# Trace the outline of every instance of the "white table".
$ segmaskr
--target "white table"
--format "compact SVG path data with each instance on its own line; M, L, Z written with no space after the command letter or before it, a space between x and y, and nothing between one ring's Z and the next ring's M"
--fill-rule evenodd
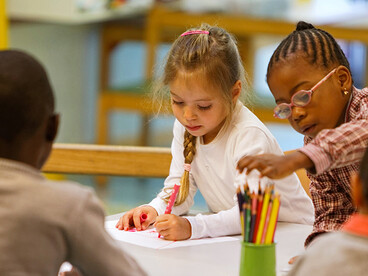
M231 241L219 243L182 247L171 249L156 250L126 243L120 241L116 241L123 249L130 253L147 272L151 276L158 276L169 275L173 276L202 275L209 275L214 276L219 275L224 276L239 275L239 269L241 249L241 236L237 236L238 241ZM283 271L289 267L288 262L290 258L303 252L304 248L304 240L312 230L312 226L308 225L285 223L278 223L275 239L277 241L276 250L277 275L284 275ZM121 214L106 217L106 221L120 218Z

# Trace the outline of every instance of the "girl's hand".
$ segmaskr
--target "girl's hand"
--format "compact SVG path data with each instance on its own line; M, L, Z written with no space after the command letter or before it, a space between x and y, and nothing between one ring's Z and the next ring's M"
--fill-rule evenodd
M276 155L272 154L263 154L255 156L246 156L241 159L238 163L237 168L241 174L245 168L248 174L254 169L259 170L261 177L265 176L274 179L278 179L283 178L291 174L298 169L303 168L312 168L314 165L312 161L304 154L298 151L293 152L293 153L283 156Z
M116 225L117 229L127 231L130 227L134 227L139 231L147 229L155 220L157 216L158 215L156 210L152 207L148 205L144 205L144 206L137 207L127 212L121 217ZM147 215L145 220L141 222L141 215L143 214Z
M162 236L167 240L176 240L174 241L190 239L191 234L191 226L188 220L184 218L171 214L163 214L165 215L158 216L154 225L158 233Z

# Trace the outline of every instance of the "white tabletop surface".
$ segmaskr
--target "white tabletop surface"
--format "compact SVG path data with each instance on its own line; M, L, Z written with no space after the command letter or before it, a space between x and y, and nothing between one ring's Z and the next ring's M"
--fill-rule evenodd
M219 243L182 247L171 249L164 249L160 250L147 248L119 241L116 241L121 247L134 257L147 272L148 275L157 276L169 275L173 276L202 275L212 275L210 276L223 275L231 276L239 275L239 269L241 249L241 236L237 236L239 241L230 241ZM285 271L289 270L288 259L303 252L304 248L304 241L312 229L312 225L307 225L286 223L278 222L275 239L277 243L276 248L277 275L285 275ZM106 221L120 218L121 214L106 217Z

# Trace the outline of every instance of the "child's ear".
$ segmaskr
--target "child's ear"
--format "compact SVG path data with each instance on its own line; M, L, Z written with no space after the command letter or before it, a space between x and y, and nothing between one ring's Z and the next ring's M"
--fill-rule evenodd
M241 81L239 80L237 80L233 86L232 89L232 99L233 105L235 105L241 93L242 85Z
M346 94L345 90L346 91L351 91L352 81L351 73L350 72L345 66L341 65L337 67L336 73L338 77L339 85L342 92L342 93Z
M354 204L357 208L361 208L364 204L363 199L363 195L362 184L359 177L358 172L357 174L356 172L351 175L351 180L352 196Z
M59 121L60 117L59 114L53 114L53 115L49 117L48 124L47 122L46 137L47 141L52 143L55 139L58 131L59 125Z

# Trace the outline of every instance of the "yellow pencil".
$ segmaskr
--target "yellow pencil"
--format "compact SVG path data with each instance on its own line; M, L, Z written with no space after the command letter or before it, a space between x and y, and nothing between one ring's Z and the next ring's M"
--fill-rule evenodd
M275 232L278 215L280 204L280 195L278 194L277 193L274 199L271 213L269 225L266 235L265 244L271 244L273 241L274 234Z
M258 231L257 233L256 240L256 244L260 244L262 236L263 230L265 224L265 220L268 207L268 205L270 197L270 188L268 187L266 187L264 197L262 209L261 214Z

